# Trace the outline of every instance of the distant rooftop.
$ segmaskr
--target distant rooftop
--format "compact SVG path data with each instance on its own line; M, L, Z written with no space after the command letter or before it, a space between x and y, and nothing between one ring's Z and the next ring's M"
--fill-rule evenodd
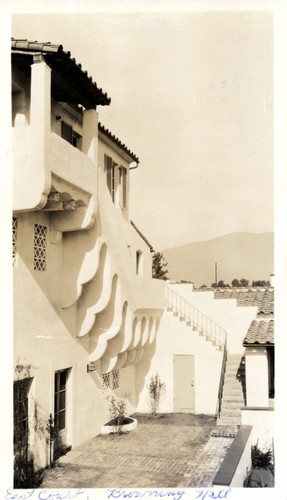
M274 288L268 288L266 289L251 289L247 290L241 289L216 289L214 296L215 299L237 299L237 306L249 306L258 307L258 315L266 316L267 315L274 315Z
M12 56L13 63L17 64L18 68L30 75L31 68L30 67L33 62L33 57L39 54L43 56L46 62L52 68L52 94L57 101L69 102L82 105L85 109L92 109L99 105L109 105L111 100L105 92L94 82L92 77L88 75L87 71L83 71L81 64L77 63L75 59L71 57L71 53L63 50L63 46L46 42L30 41L26 39L18 39L12 38L11 42Z

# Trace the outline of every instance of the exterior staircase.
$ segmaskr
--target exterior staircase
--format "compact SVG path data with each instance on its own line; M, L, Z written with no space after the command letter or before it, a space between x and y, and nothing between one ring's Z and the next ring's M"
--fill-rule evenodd
M236 427L241 424L241 409L245 402L245 358L240 354L228 354L227 355L226 367L224 379L223 391L220 411L217 421L217 426L232 426Z
M199 335L203 337L207 342L211 342L213 346L218 347L220 351L224 351L226 348L227 335L225 330L219 325L199 310L166 285L166 303L167 311L172 312L174 316L178 316L180 321L185 322L187 326L191 326L193 331L197 331Z

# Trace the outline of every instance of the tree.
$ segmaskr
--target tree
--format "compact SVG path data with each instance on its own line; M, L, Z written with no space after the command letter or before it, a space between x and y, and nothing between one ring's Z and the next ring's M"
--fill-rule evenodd
M214 288L220 287L225 288L223 287L227 287L231 286L229 284L225 284L223 280L219 280L218 283L212 283L212 285L210 285Z
M168 273L167 266L168 265L164 258L162 253L158 252L157 252L153 254L152 269L152 276L153 278L166 280L168 279L167 274Z
M227 285L223 282L225 281L222 280L218 281L218 282L217 286L220 287L226 287Z
M239 280L235 278L236 279L233 279L231 283L232 285L232 287L239 287L240 285L240 284Z
M270 282L269 281L259 280L257 281L252 281L252 287L266 287L270 286Z
M240 286L244 287L248 287L249 284L249 280L245 279L240 279Z

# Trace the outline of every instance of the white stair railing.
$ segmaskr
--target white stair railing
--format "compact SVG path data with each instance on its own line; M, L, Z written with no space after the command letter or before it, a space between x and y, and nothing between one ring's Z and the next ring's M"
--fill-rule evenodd
M226 347L227 333L223 328L214 321L199 310L178 294L166 286L166 304L167 308L178 314L180 319L190 323L194 327L196 327L206 338L208 340L212 341L214 345L219 346L222 351Z

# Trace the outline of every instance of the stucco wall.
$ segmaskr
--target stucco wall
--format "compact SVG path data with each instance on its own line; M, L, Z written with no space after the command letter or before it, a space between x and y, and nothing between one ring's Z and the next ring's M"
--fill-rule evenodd
M146 370L148 364L148 372L145 385L141 389L140 399L137 408L138 411L149 412L148 399L148 392L147 385L151 376L158 372L161 378L166 383L166 394L159 408L159 412L173 412L174 408L174 387L173 356L177 354L190 355L194 355L194 362L195 414L206 414L215 415L221 369L222 357L223 353L219 349L208 342L189 326L179 320L178 316L175 316L170 312L165 311L160 323L154 347L155 354L150 361L145 359L137 366L137 384L138 392L140 391L139 382L141 370Z
M252 320L256 317L257 311L257 307L238 307L235 299L214 299L214 292L206 291L196 292L186 285L172 285L171 283L170 288L180 295L219 325L227 331L227 347L230 354L243 354L244 350L242 343L250 325Z
M51 115L50 84L51 70L44 62L32 66L30 117L30 125L13 129L14 197L14 214L18 219L16 263L14 270L14 353L15 365L29 367L29 375L33 380L29 395L31 419L37 409L38 431L33 432L34 422L30 422L30 442L37 466L45 466L48 460L45 430L49 415L54 413L54 373L59 370L68 370L67 395L67 444L75 446L100 432L100 428L109 419L107 398L102 389L102 374L113 369L120 369L120 386L115 392L118 397L127 396L129 414L133 412L139 399L135 378L136 365L145 351L146 359L153 353L150 347L154 339L159 318L164 305L164 282L151 279L151 256L149 247L131 225L129 219L129 156L103 141L98 142L98 114L94 109L83 112L83 122L77 122L74 111L65 106L52 104L52 120ZM122 208L113 203L107 186L104 164L104 154L108 154L127 170L127 208ZM39 271L33 270L33 231L35 223L47 226L47 270ZM82 136L82 152L60 137L60 119L56 120L56 115L67 121ZM73 210L63 210L64 206L46 205L51 188L62 195L75 198L81 204ZM136 274L136 251L141 251L143 257L141 275ZM87 373L87 364L95 359L98 372ZM143 369L138 379L141 387L146 373Z
M268 358L266 349L263 347L258 347L256 348L245 348L245 366L246 388L246 402L247 406L260 407L269 407L269 397L268 374Z
M48 229L47 248L47 271L37 271L33 270L33 225L37 223L49 227L49 214L36 212L28 214L18 214L17 257L14 273L14 354L15 364L34 366L31 375L34 379L31 400L37 405L38 419L46 425L49 413L53 413L54 371L70 368L69 382L68 413L67 427L68 431L68 444L77 445L100 432L100 427L108 418L107 403L101 387L101 378L95 373L87 374L87 365L89 361L89 338L76 338L76 306L63 310L61 306L62 298L62 279L63 239L51 244ZM136 400L134 366L130 366L120 370L120 387L115 392L120 398L126 393L129 404L129 412L133 413ZM47 454L45 438L38 435L30 438L36 443L34 450L36 463L40 466L46 465Z
M246 408L241 410L242 420L242 425L252 425L253 427L251 438L251 444L254 445L258 442L258 447L263 451L267 451L268 448L272 449L274 433L274 408Z

